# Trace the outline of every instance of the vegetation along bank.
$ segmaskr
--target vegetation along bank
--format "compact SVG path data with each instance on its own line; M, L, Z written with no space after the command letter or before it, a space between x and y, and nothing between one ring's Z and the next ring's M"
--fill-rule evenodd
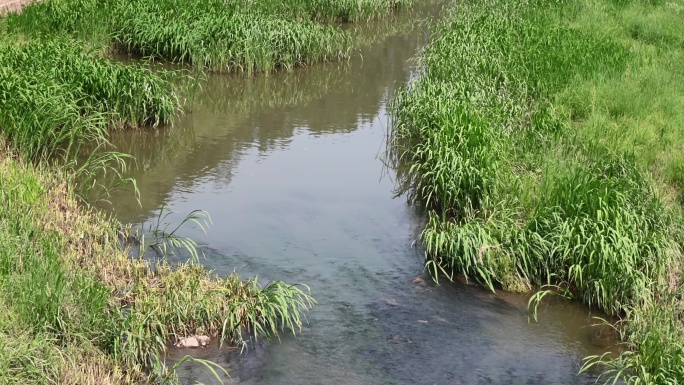
M173 381L173 377L160 366L158 357L168 343L189 335L204 334L231 344L240 344L244 335L267 337L285 329L295 331L301 323L301 312L311 307L313 299L299 288L276 281L261 289L255 279L245 280L234 274L226 278L217 277L192 261L176 267L128 257L128 251L120 248L121 225L76 202L77 183L84 183L102 167L126 155L114 153L92 156L85 162L74 162L81 146L106 143L107 131L119 127L138 127L166 122L176 110L178 104L163 78L141 67L117 64L78 49L78 43L70 40L56 40L48 42L5 43L0 51L0 126L2 138L0 149L0 275L0 377L3 383L131 383L142 380L153 382Z
M7 32L16 35L44 36L62 33L96 42L113 50L167 61L189 63L215 71L267 71L280 67L304 66L315 62L347 58L354 43L349 33L341 30L336 22L348 22L374 19L391 14L410 5L409 0L338 0L334 1L304 0L275 1L271 0L241 1L203 0L186 0L181 2L169 0L50 0L27 7L20 15L10 15L6 23Z
M0 383L164 383L176 380L160 363L159 357L168 344L191 335L208 335L214 340L240 346L246 337L266 338L284 330L295 332L301 324L303 315L314 303L306 288L275 281L262 288L255 278L244 280L236 274L221 278L199 266L195 260L177 266L130 257L129 250L121 250L121 239L128 236L120 224L78 200L79 193L97 183L103 170L119 173L129 155L110 151L107 138L111 130L142 129L170 123L182 107L175 79L179 72L153 71L141 64L124 64L112 59L112 53L122 52L219 71L266 71L347 57L353 43L349 33L342 31L336 23L379 18L408 5L406 1L369 0L357 1L208 1L48 0L25 7L22 13L0 17L0 245ZM171 239L161 238L156 245L158 251L172 248Z
M394 124L391 134L391 157L411 164L399 177L400 191L408 191L411 200L426 207L430 216L421 236L427 248L428 266L437 274L464 274L489 287L522 292L550 284L627 321L621 329L627 348L617 359L589 358L584 367L601 366L607 379L619 378L630 384L671 384L684 382L684 335L681 321L682 207L684 200L684 69L684 2L659 0L519 1L488 0L459 2L436 30L431 43L419 58L423 75L398 94L393 107Z

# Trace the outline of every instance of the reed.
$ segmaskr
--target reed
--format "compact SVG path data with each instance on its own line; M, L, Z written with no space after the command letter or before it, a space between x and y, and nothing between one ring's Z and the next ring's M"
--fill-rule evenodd
M418 59L423 75L397 94L394 104L389 156L398 166L407 161L408 167L400 168L398 193L407 192L410 200L427 208L428 220L422 236L431 270L449 277L459 272L492 288L521 291L545 285L557 285L610 314L624 315L632 326L624 336L630 349L618 360L589 361L588 366L603 365L611 382L615 377L631 384L681 382L681 340L678 336L680 311L674 297L681 283L682 228L677 150L684 140L676 126L684 122L680 106L682 74L671 60L682 57L681 26L674 21L683 10L681 2L655 3L637 1L543 2L510 2L491 0L460 4L435 31L432 42ZM666 318L657 321L645 313L653 311Z
M245 11L236 6L227 6L221 1L189 1L181 3L164 0L153 2L133 2L122 7L113 17L113 43L126 51L174 62L186 62L213 70L222 71L240 70L248 72L267 71L280 67L288 68L307 65L317 61L336 60L347 56L350 48L349 35L330 26L321 26L309 21L290 21L279 16Z
M152 263L142 259L131 259L125 250L120 249L116 223L78 205L70 188L51 168L26 164L3 145L0 154L0 240L3 244L0 257L0 375L4 381L20 383L101 383L168 382L174 379L163 372L158 360L168 344L188 335L205 334L212 336L214 343L240 343L245 338L269 338L285 330L297 331L303 321L302 314L314 303L306 289L276 281L262 288L254 279L244 280L235 274L225 278L220 278L196 264L190 263L172 267L163 261Z
M168 123L176 112L178 104L164 73L153 73L140 65L125 66L84 51L83 45L67 38L54 40L14 43L4 42L0 51L0 129L4 137L13 143L26 156L34 158L64 152L74 155L76 148L87 143L100 143L106 141L108 130L117 127L137 127Z
M410 0L338 0L334 1L294 0L283 2L269 0L249 1L191 0L180 2L165 0L132 1L128 0L49 0L28 6L20 15L10 15L6 21L8 33L18 35L51 35L64 33L125 52L173 62L188 63L215 71L269 71L276 68L289 68L308 65L318 61L338 60L348 57L353 44L352 36L334 25L320 23L363 21L390 15L396 11L410 7Z

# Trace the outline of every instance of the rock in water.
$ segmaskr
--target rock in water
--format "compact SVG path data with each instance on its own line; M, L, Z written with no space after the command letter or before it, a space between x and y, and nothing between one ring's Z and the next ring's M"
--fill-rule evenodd
M210 341L210 337L205 335L200 335L196 336L196 338L199 343L202 347L206 347L207 345Z
M200 346L200 344L197 338L195 337L184 337L186 338L181 338L177 344L176 343L176 347L181 348L196 348Z

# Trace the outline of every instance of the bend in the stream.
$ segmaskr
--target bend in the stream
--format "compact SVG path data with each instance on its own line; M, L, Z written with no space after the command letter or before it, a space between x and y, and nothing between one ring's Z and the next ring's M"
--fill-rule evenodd
M142 208L129 193L115 195L112 200L116 215L123 223L149 222L163 205L179 213L176 219L195 209L206 209L215 223L207 236L192 226L183 229L183 235L197 239L205 256L202 263L222 274L236 269L244 275L259 274L264 282L275 279L309 284L319 304L308 316L309 322L297 337L284 336L279 343L258 343L241 356L232 350L209 349L191 352L229 367L235 384L593 384L592 374L576 375L584 356L605 351L591 343L592 313L575 302L554 301L544 305L538 323L528 322L527 297L503 293L493 294L477 286L454 283L434 284L424 273L422 251L414 245L425 218L401 197L393 199L394 182L379 157L384 151L388 102L396 90L417 74L413 59L430 35L425 29L416 28L385 36L375 28L370 33L383 38L359 51L349 62L325 64L258 77L215 75L203 84L193 106L172 128L114 137L116 147L137 157L138 165L129 176L138 180ZM188 366L179 372L190 380L211 381L201 367ZM170 359L190 352L172 350Z

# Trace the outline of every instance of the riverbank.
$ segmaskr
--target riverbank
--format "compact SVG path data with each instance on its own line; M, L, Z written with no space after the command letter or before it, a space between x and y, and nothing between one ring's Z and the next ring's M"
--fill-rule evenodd
M129 156L113 152L99 152L83 160L82 148L108 147L108 134L113 130L145 128L167 122L177 112L178 103L165 72L154 73L140 65L126 65L106 60L69 37L43 41L2 42L0 81L0 131L3 138L0 173L0 239L3 246L0 262L2 316L0 320L0 378L11 383L93 383L174 382L173 373L166 373L159 360L167 345L193 335L209 335L215 343L241 344L243 336L266 338L286 329L293 332L301 326L301 314L314 304L310 296L298 288L276 281L261 289L255 279L244 280L235 273L221 279L193 262L172 267L164 262L164 250L174 248L169 237L154 240L161 262L130 258L130 250L120 248L121 225L77 203L75 195L104 184L96 178L104 171L118 175ZM194 245L176 240L175 245ZM149 243L138 254L148 252Z
M81 148L107 146L109 131L117 129L138 129L166 123L177 113L179 104L165 71L154 73L140 65L126 65L109 61L89 43L63 36L40 41L17 37L14 41L6 35L2 44L0 80L0 131L4 140L0 157L0 238L3 245L0 261L2 315L0 319L0 378L6 383L163 383L176 381L174 375L161 365L160 358L168 345L193 335L208 335L214 344L240 345L244 337L269 338L284 330L295 332L301 327L301 315L313 305L312 297L297 287L274 281L262 289L255 279L244 280L235 273L221 279L194 262L171 267L165 263L129 258L129 250L120 249L121 225L77 203L76 195L99 183L95 177L103 168L116 174L128 155L117 153L97 153L83 162Z
M277 19L275 12L266 15L269 2L259 3L264 9L240 13L240 20L250 25L246 33L263 32L259 41L233 56L223 56L218 67L187 56L130 48L143 38L139 36L127 42L106 40L110 33L97 33L113 26L97 18L110 2L66 2L50 1L26 7L22 14L0 19L3 36L0 66L0 133L3 138L0 166L1 203L0 238L7 246L0 255L3 314L0 318L0 378L11 383L162 383L175 381L158 360L168 345L194 335L209 336L213 344L241 345L243 337L269 338L283 331L298 332L304 313L314 304L306 289L275 281L261 288L255 278L244 280L234 273L218 277L193 261L172 267L163 261L157 262L130 258L129 250L121 250L122 225L78 203L77 196L103 182L96 179L103 169L119 178L128 158L127 154L97 151L84 162L82 149L110 149L108 139L112 130L141 129L167 124L179 110L178 90L171 87L171 74L165 71L153 72L145 65L125 65L108 59L113 47L128 47L123 51L176 62L188 62L214 70L267 70L341 57L336 44L347 44L349 34L317 23L375 18L380 8L393 11L401 2L369 1L331 4L339 7L333 14L314 16L315 22L303 22L291 31L297 35L307 28L327 33L335 42L320 39L321 34L311 34L310 44L271 46L270 32L295 22ZM197 9L217 19L217 2ZM336 55L318 54L313 43L325 45ZM260 44L265 56L251 57L246 52ZM372 6L354 11L350 6L366 4ZM163 20L147 31L162 29ZM220 56L225 46L213 52ZM94 39L83 37L93 31ZM264 18L273 21L262 26Z
M301 326L300 312L311 307L312 299L298 288L277 281L261 289L254 279L245 281L235 274L223 279L192 263L171 267L162 261L153 264L143 259L131 259L127 251L121 249L117 223L79 205L63 176L51 168L28 164L3 145L0 154L0 241L3 245L0 261L2 315L0 319L0 375L5 383L131 383L143 380L151 383L172 382L174 377L165 373L159 362L159 354L165 350L168 343L174 343L186 336L210 335L213 343L241 343L243 335L253 334L265 338L285 329L295 331Z
M412 163L413 167L399 178L400 191L407 191L413 203L427 206L430 218L420 237L427 246L428 266L437 274L463 274L491 287L520 292L549 284L572 293L588 304L625 318L623 333L628 349L618 360L587 361L630 383L662 383L683 381L679 294L681 290L682 201L681 162L684 74L676 63L684 56L683 2L593 1L586 3L503 2L495 0L478 3L466 2L455 7L420 58L423 76L399 93L394 106L395 125L392 130L392 157Z
M5 30L8 34L19 36L47 36L62 34L90 42L115 52L175 63L187 63L203 69L218 72L266 72L276 69L288 69L323 61L334 61L349 58L350 52L356 45L351 34L339 28L339 23L366 21L390 16L397 11L410 7L410 0L376 0L319 2L314 0L284 2L268 0L250 1L185 1L181 3L167 0L130 1L125 0L49 0L28 6L19 14L12 14L7 17Z

